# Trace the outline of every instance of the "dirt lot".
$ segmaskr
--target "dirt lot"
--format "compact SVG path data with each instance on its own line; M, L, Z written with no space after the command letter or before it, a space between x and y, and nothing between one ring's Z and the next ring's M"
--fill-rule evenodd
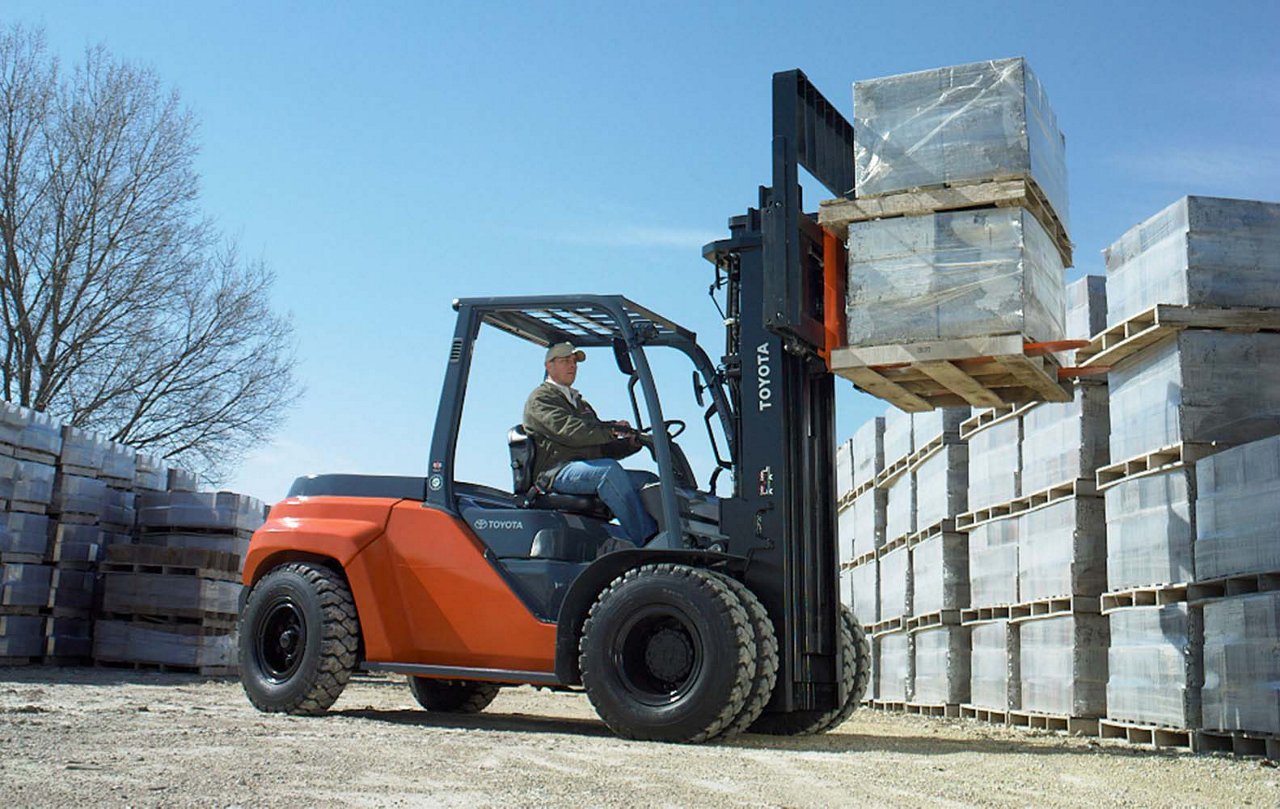
M749 735L723 745L683 746L622 741L608 734L583 696L510 688L479 717L434 716L418 710L401 678L359 679L348 688L330 716L315 719L260 714L247 703L237 682L192 676L102 669L0 668L0 805L5 806L413 806L835 806L839 805L1202 806L1277 805L1280 801L1280 772L1259 762L1134 750L1116 743L1024 732L967 721L930 719L861 711L837 732L821 737L782 739Z

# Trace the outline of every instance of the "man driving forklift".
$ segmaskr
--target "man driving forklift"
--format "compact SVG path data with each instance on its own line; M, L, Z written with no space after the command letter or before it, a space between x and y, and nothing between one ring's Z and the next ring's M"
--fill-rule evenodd
M536 447L533 475L534 485L542 490L577 495L595 495L609 508L630 540L637 546L643 546L658 530L657 522L646 510L639 495L641 487L658 481L657 475L645 471L624 469L617 460L635 454L642 446L640 435L626 420L602 421L591 406L572 385L576 378L578 364L585 361L587 355L567 341L549 346L544 359L545 379L528 395L521 423Z

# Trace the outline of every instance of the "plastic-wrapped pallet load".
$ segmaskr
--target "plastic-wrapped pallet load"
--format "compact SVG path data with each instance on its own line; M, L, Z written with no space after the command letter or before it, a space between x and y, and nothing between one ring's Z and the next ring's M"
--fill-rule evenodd
M0 401L0 445L16 448L21 431L26 424L28 411L21 407L5 401Z
M1202 657L1202 631L1200 609L1181 603L1172 605L1127 607L1109 612L1110 644L1108 656L1107 711L1109 719L1182 728L1195 728L1199 726L1201 715L1200 689L1203 682Z
M842 497L853 490L853 470L852 439L837 444L835 456L836 461L835 480L835 493L838 498Z
M969 606L968 538L962 534L952 533L941 533L919 542L910 549L912 592L912 615L924 615L945 610L957 610Z
M1183 442L1237 444L1280 433L1280 376L1273 372L1280 364L1280 333L1241 334L1223 331L1184 330L1169 341L1125 359L1110 371L1110 458L1115 463Z
M1105 276L1095 275L1088 275L1066 285L1066 333L1069 339L1089 339L1107 328L1107 280Z
M885 491L886 513L885 542L914 533L917 529L916 512L916 492L914 484L915 477L909 472L903 472L887 484Z
M1068 200L1064 137L1042 86L1022 57L973 63L857 82L854 87L855 179L857 196L871 196L916 188L1000 178L1029 178L1037 184L1065 226L1068 222Z
M52 551L52 559L56 562L96 563L101 560L104 548L107 543L107 539L100 525L92 524L83 524L60 522L53 528Z
M63 566L58 566L53 569L50 580L50 592L48 606L64 610L82 611L85 616L94 608L97 590L97 571Z
M26 410L24 418L24 423L19 433L16 446L34 456L51 463L60 453L62 446L61 424L45 413Z
M1107 533L1103 499L1096 497L1071 497L1019 514L1018 586L1021 600L1027 601L1071 595L1088 596L1100 595L1106 589L1107 549Z
M211 634L199 626L188 624L149 624L112 620L97 620L94 627L94 658L110 662L127 662L217 670L229 669L236 666L237 646L235 633Z
M1109 422L1108 387L1094 383L1078 383L1074 386L1073 399L1070 403L1041 403L1025 410L1022 415L1022 481L1024 494L1031 494L1052 486L1078 479L1092 480L1097 469L1107 464L1109 457Z
M1021 422L1017 416L1009 416L970 434L968 440L968 509L976 510L1011 501L1021 494L1020 484L1021 468L1020 448Z
M884 469L885 461L885 417L874 417L866 422L856 431L852 440L853 468L853 482L855 489L872 482L877 474Z
M6 454L0 454L0 500L9 500L13 498L15 482L19 472L19 465L20 461Z
M168 466L160 457L144 453L138 453L136 461L134 488L139 491L161 492L166 490L168 481Z
M1020 658L1017 627L1005 618L971 624L971 637L970 680L971 686L970 703L979 707L998 710L1015 710L1021 708L1020 691Z
M30 563L4 563L0 568L0 606L9 607L27 607L42 608L47 606L48 602L53 568L46 565Z
M880 622L912 614L912 586L909 559L909 550L905 547L900 547L882 555L879 561L880 582L879 587L879 604Z
M879 548L885 542L886 523L887 493L884 489L872 488L865 491L853 500L849 507L840 513L839 520L846 521L853 538L852 549L853 558L858 559ZM902 479L910 476L903 474Z
M1280 638L1280 592L1273 591L1210 601L1204 604L1204 686L1202 690L1203 727L1207 730L1230 731L1249 731L1280 735Z
M1019 522L1017 517L1006 517L981 524L970 530L969 537L970 603L972 607L988 607L1014 604L1019 602L1018 582Z
M930 445L940 440L944 444L961 443L960 434L960 425L974 414L971 407L949 407L936 409L920 413L911 413L913 442L916 452L921 452Z
M55 476L55 466L39 461L19 460L14 480L11 508L15 510L23 510L16 504L29 504L46 507L51 501L53 495Z
M855 550L854 515L852 503L838 510L837 519L838 561L842 568L847 563L853 560L857 555Z
M93 643L92 634L94 621L90 619L61 617L53 617L48 619L46 627L45 656L62 659L75 658L82 660L91 657Z
M886 410L884 418L883 441L883 462L882 467L888 467L908 457L914 449L912 426L912 415L895 407L891 407Z
M125 486L131 487L136 475L136 461L137 451L130 447L122 444L112 442L107 445L107 451L104 457L102 476L114 484L118 483Z
M877 698L882 701L895 702L905 702L912 699L912 670L911 638L904 629L893 632L883 633L877 636L878 657L876 663L878 683Z
M874 559L850 569L847 574L852 596L850 604L858 621L864 625L870 625L879 621L879 581L878 577L879 565Z
M144 493L138 499L138 524L145 528L189 528L250 531L256 530L263 522L262 502L254 498L230 492L204 493L169 492L165 493Z
M106 483L95 478L71 474L59 473L56 477L50 508L55 514L79 514L100 516L106 508Z
M46 618L42 616L16 615L0 615L0 658L25 658L38 657L44 654L45 640L45 626Z
M62 429L62 445L59 457L59 466L75 468L79 473L89 476L102 469L107 449L107 442L100 436L66 424Z
M43 559L47 555L49 544L49 519L46 515L17 512L0 513L0 553L7 556L16 554L31 557L32 561Z
M851 223L848 230L847 335L850 346L870 346L1021 333L1030 341L1062 340L1065 330L1063 268L1058 249L1035 217L1020 207L949 212Z
M1068 717L1100 717L1105 714L1106 702L1108 630L1107 618L1099 615L1076 614L1030 619L1018 623L1019 636L1022 710Z
M172 467L168 469L167 490L171 492L179 492L194 493L198 491L199 483L197 476L193 473L183 469Z
M952 520L966 510L968 493L968 459L969 447L964 444L946 444L916 463L910 474L915 477L914 487L916 494L916 531L922 531L936 526L946 520Z
M1130 230L1104 251L1108 292L1108 323L1114 326L1158 304L1264 307L1280 307L1280 204L1248 200L1187 196Z
M1155 585L1184 583L1194 580L1193 542L1195 535L1195 484L1192 472L1184 467L1169 471L1125 479L1105 491L1107 550L1107 588L1111 590Z
M1194 545L1195 569L1200 580L1226 576L1280 571L1280 435L1233 448L1196 462L1196 537Z
M930 705L958 704L969 701L970 656L970 629L965 626L934 626L912 632L912 645L914 651L912 701L919 704Z

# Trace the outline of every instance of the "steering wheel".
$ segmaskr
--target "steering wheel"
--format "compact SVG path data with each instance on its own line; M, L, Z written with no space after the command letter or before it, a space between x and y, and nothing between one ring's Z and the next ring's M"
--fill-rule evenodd
M673 439L682 434L685 430L687 425L683 420L677 419L670 419L663 422L664 429L667 433L668 437ZM640 436L652 435L652 425L637 431Z

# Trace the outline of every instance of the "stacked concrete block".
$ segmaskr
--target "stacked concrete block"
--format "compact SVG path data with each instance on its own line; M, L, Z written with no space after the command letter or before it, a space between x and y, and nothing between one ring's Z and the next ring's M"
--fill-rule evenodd
M1280 736L1280 627L1280 591L1271 591L1211 600L1204 604L1204 684L1201 697L1204 729L1229 733L1240 731Z
M895 407L888 407L883 418L883 430L882 434L883 458L882 470L891 470L907 460L914 450L912 422L912 415Z
M1280 307L1280 204L1247 200L1187 196L1130 230L1104 251L1107 271L1109 325L1116 325L1158 304L1254 307Z
M885 496L885 542L890 543L915 533L917 529L916 514L916 500L915 477L908 470L904 470L887 482L884 488Z
M905 629L878 634L875 641L876 655L876 699L882 702L893 703L905 703L913 699L913 656L911 650L912 638Z
M1198 461L1195 468L1196 485L1194 566L1198 579L1214 579L1231 576L1280 572L1280 436L1275 436L1227 450Z
M957 185L993 179L1018 178L1034 181L1065 227L1068 220L1068 201L1064 138L1044 89L1023 58L1014 58L973 63L855 82L854 89L855 177L857 196L866 197L931 186Z
M970 685L970 704L979 708L998 711L1016 710L1021 708L1021 682L1018 625L1006 619L994 619L968 624L971 635Z
M972 528L968 533L971 607L982 608L1011 605L1019 602L1019 540L1020 520L1015 516L991 520Z
M9 665L28 662L43 655L45 647L45 633L46 617L38 615L11 614L0 611L0 665ZM3 566L0 566L0 575L3 575Z
M161 457L139 452L136 457L135 473L133 489L136 493L147 492L162 492L168 489L169 467Z
M835 492L838 500L842 500L853 492L854 487L853 482L853 440L849 440L838 443L835 454Z
M1108 614L1110 641L1108 657L1107 716L1112 720L1185 729L1199 727L1201 715L1201 689L1203 678L1201 610L1197 607L1189 607L1185 602L1161 606L1132 606L1113 610Z
M1109 640L1109 627L1106 617L1094 614L1066 614L1029 619L1018 622L1021 684L1021 711L1065 717L1096 718L1104 716L1106 711L1107 659Z
M940 445L964 443L961 437L961 425L973 415L972 407L949 407L911 414L913 454L917 456L925 454Z
M937 625L914 630L911 634L913 680L910 699L914 704L929 706L957 706L970 700L970 627L954 625Z
M1020 601L1028 602L1063 596L1099 597L1106 588L1107 555L1104 504L1102 498L1075 496L1052 502L1019 514L1018 589Z
M972 511L1011 501L1021 495L1021 420L1015 412L971 432L968 436L968 506Z
M137 520L139 528L138 541L143 544L174 548L189 548L231 554L242 568L250 536L264 521L264 510L261 500L232 492L203 493L172 491L164 493L144 493L138 496Z
M1107 465L1109 458L1109 414L1108 389L1105 384L1084 382L1073 385L1073 401L1065 403L1042 403L1026 409L1021 413L1021 478L1023 494L1032 494L1054 486L1076 480L1093 481L1098 468Z
M852 536L852 555L854 560L863 560L882 546L885 542L887 511L887 490L873 487L863 491L840 513L839 518Z
M1195 579L1193 544L1196 533L1194 517L1195 477L1190 469L1183 467L1160 473L1125 478L1105 490L1107 549L1107 587L1111 590L1185 583Z
M1106 277L1097 275L1088 275L1068 284L1065 289L1066 299L1066 311L1065 316L1066 334L1067 340L1088 340L1107 329ZM1074 349L1057 353L1060 366L1069 367L1076 365L1076 358Z
M884 469L886 453L885 439L886 421L885 417L874 417L866 422L855 433L852 440L853 471L853 487L857 490L874 483L876 476Z
M839 515L841 533L852 536L852 562L844 572L851 590L849 603L860 622L869 627L879 622L879 564L875 553L884 544L887 500L886 490L875 485L876 478L883 471L885 458L884 441L885 419L875 416L856 431L850 442L851 469L850 473L853 495Z
M873 558L864 563L853 567L843 573L850 589L849 597L846 601L851 607L859 621L866 626L874 625L880 620L879 603L879 566L877 561Z
M1022 208L996 208L977 210L955 211L851 223L848 229L847 337L850 346L873 346L1018 333L1033 341L1062 340L1064 333L1063 263L1057 245L1033 214Z
M910 471L916 495L916 532L925 532L945 525L944 531L953 529L956 517L967 510L968 496L969 448L966 444L955 443L942 445L914 463Z
M880 555L878 560L879 574L879 623L896 622L900 625L902 619L912 614L912 596L913 590L911 576L910 551L904 544Z
M960 533L944 532L923 539L910 548L912 595L912 616L926 616L937 613L956 612L969 606L969 589L968 538Z

